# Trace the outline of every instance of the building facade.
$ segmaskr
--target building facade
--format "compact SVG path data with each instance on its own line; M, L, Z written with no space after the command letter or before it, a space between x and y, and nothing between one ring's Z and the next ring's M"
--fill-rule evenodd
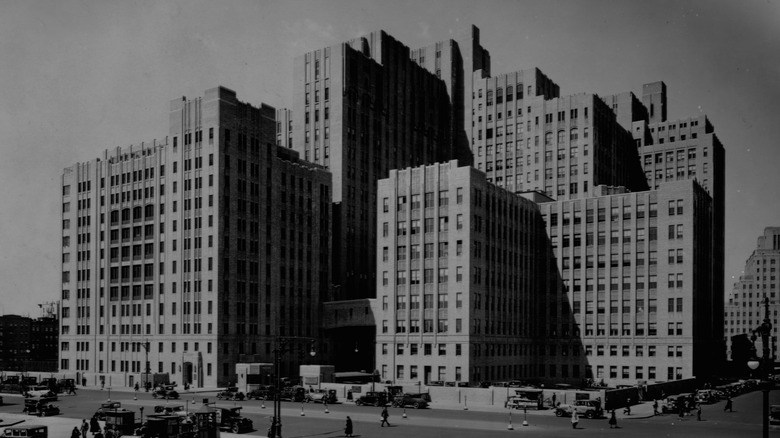
M409 48L381 30L344 43L310 52L296 58L294 62L293 129L293 147L304 159L327 167L333 173L333 299L374 298L375 292L376 181L387 176L389 170L449 159L450 135L450 103L444 82L411 60Z
M474 382L532 376L540 362L536 353L540 333L536 317L537 303L547 289L547 277L537 274L548 269L544 255L546 243L537 206L531 201L488 183L483 173L469 166L459 167L457 160L434 165L390 171L389 178L379 181L378 194L377 282L376 351L377 365L382 379L406 384L419 382Z
M725 325L725 332L724 341L727 346L728 359L734 361L741 359L733 347L733 337L744 335L751 336L753 331L762 324L765 317L764 297L769 299L770 322L772 326L770 350L773 358L777 358L778 349L778 316L780 309L780 284L778 280L780 265L780 227L766 227L763 235L758 237L756 248L746 261L743 273L734 284L725 307L724 315ZM755 340L756 354L759 358L763 356L763 346L761 336Z
M127 385L145 381L141 374L167 374L170 380L202 387L222 385L234 379L235 365L244 354L261 354L269 363L277 336L317 337L320 299L326 294L329 283L330 174L321 167L299 160L295 152L275 145L275 109L264 104L259 108L239 101L232 90L217 86L196 99L176 99L171 102L169 136L163 140L107 151L100 158L66 168L62 177L62 291L60 371L76 374L90 384ZM300 359L292 354L284 362L285 370L293 369Z
M588 366L579 377L612 384L634 384L638 381L661 381L710 375L717 352L712 348L720 341L714 337L709 315L713 310L712 278L709 269L711 257L711 200L707 192L692 180L667 184L658 190L630 193L622 189L613 194L600 193L592 198L544 203L540 205L561 279L560 293L549 295L548 349L558 350L555 333L565 333L567 329L555 320L567 323L572 316L577 326L572 331L583 343Z
M2 315L0 319L0 370L7 372L11 371L28 372L56 372L58 367L57 358L59 349L58 320L56 315L38 318L32 318L15 315Z

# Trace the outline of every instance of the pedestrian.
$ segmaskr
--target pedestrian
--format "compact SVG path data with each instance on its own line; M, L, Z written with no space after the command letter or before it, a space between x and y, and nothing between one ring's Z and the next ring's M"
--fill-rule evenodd
M571 424L572 422L572 427L573 429L577 429L577 427L579 420L578 414L576 410L575 409L572 413Z
M98 421L97 417L93 416L90 421L90 431L93 435L93 437L99 432L100 432L101 428Z
M610 426L610 429L615 428L617 428L617 423L615 411L613 408L611 415L611 416L608 422Z
M391 426L388 420L389 414L387 408L388 407L384 407L381 413L381 422L380 424L382 428L386 423L388 427L392 427Z
M137 381L134 386L134 390L137 392L139 389L139 385Z
M654 415L659 415L658 406L658 401L654 399L653 408Z
M631 415L631 397L627 398L627 404L623 412L626 415Z
M351 419L348 415L346 418L345 432L345 436L348 437L352 437L353 435L353 424Z
M81 426L81 436L85 438L88 436L89 429L89 425L85 418L83 420Z
M101 380L101 390L104 390L105 385L105 381L103 380Z
M74 427L71 434L71 438L80 438L81 436L80 432L78 427Z
M682 419L684 417L685 413L685 405L684 403L680 403L679 410L679 417Z
M702 412L702 408L700 403L697 407L697 421L702 421L701 418Z
M724 412L728 410L729 412L733 412L733 404L732 400L730 396L728 396L727 399L724 409Z

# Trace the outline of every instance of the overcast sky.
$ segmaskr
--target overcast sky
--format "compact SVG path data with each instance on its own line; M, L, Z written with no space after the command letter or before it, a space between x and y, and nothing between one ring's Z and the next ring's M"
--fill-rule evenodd
M235 90L241 101L291 107L293 57L382 28L412 49L445 39L473 24L480 28L482 44L491 52L493 75L537 66L561 87L561 95L583 92L608 94L629 90L640 96L642 84L663 79L668 87L669 119L707 114L726 150L726 289L728 293L765 226L780 225L780 144L777 133L780 122L780 0L750 1L425 1L58 1L3 0L0 4L0 157L0 313L40 315L37 304L58 299L60 284L60 178L63 168L98 157L106 149L167 136L169 99L185 96L192 98L219 84Z

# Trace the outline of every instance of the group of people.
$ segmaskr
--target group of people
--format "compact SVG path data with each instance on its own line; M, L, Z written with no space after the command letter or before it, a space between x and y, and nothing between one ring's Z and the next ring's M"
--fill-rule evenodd
M84 418L80 427L76 426L73 430L71 434L71 438L88 438L88 433L92 433L92 438L113 438L113 432L107 428L105 436L101 427L96 417L92 417L89 423Z

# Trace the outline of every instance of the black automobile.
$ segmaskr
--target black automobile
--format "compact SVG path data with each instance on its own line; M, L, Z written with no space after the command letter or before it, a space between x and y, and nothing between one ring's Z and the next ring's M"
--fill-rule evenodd
M245 394L236 387L228 387L224 390L217 393L217 399L222 400L240 400L238 401L244 400Z
M178 392L172 389L158 388L153 391L152 394L153 398L172 399L178 399L179 397Z
M291 401L296 402L300 402L304 401L306 394L305 389L300 386L294 386L290 387L285 387L281 392L280 396L280 400Z
M275 388L270 385L265 386L260 386L259 388L249 391L246 395L246 399L249 400L255 399L256 400L265 400L272 399L275 392Z
M222 408L217 408L221 410L218 417L220 420L220 429L232 432L233 433L238 433L251 432L253 429L253 421L240 415L241 407L235 407L230 409Z
M106 421L106 411L115 411L121 408L121 402L109 402L107 403L102 403L100 407L92 416L96 418L101 421Z
M428 402L422 397L418 394L410 394L406 394L400 395L394 397L392 403L392 407L412 407L416 409L420 409L428 407Z
M365 394L360 396L354 403L358 406L385 406L389 403L388 394L385 392L366 392Z

